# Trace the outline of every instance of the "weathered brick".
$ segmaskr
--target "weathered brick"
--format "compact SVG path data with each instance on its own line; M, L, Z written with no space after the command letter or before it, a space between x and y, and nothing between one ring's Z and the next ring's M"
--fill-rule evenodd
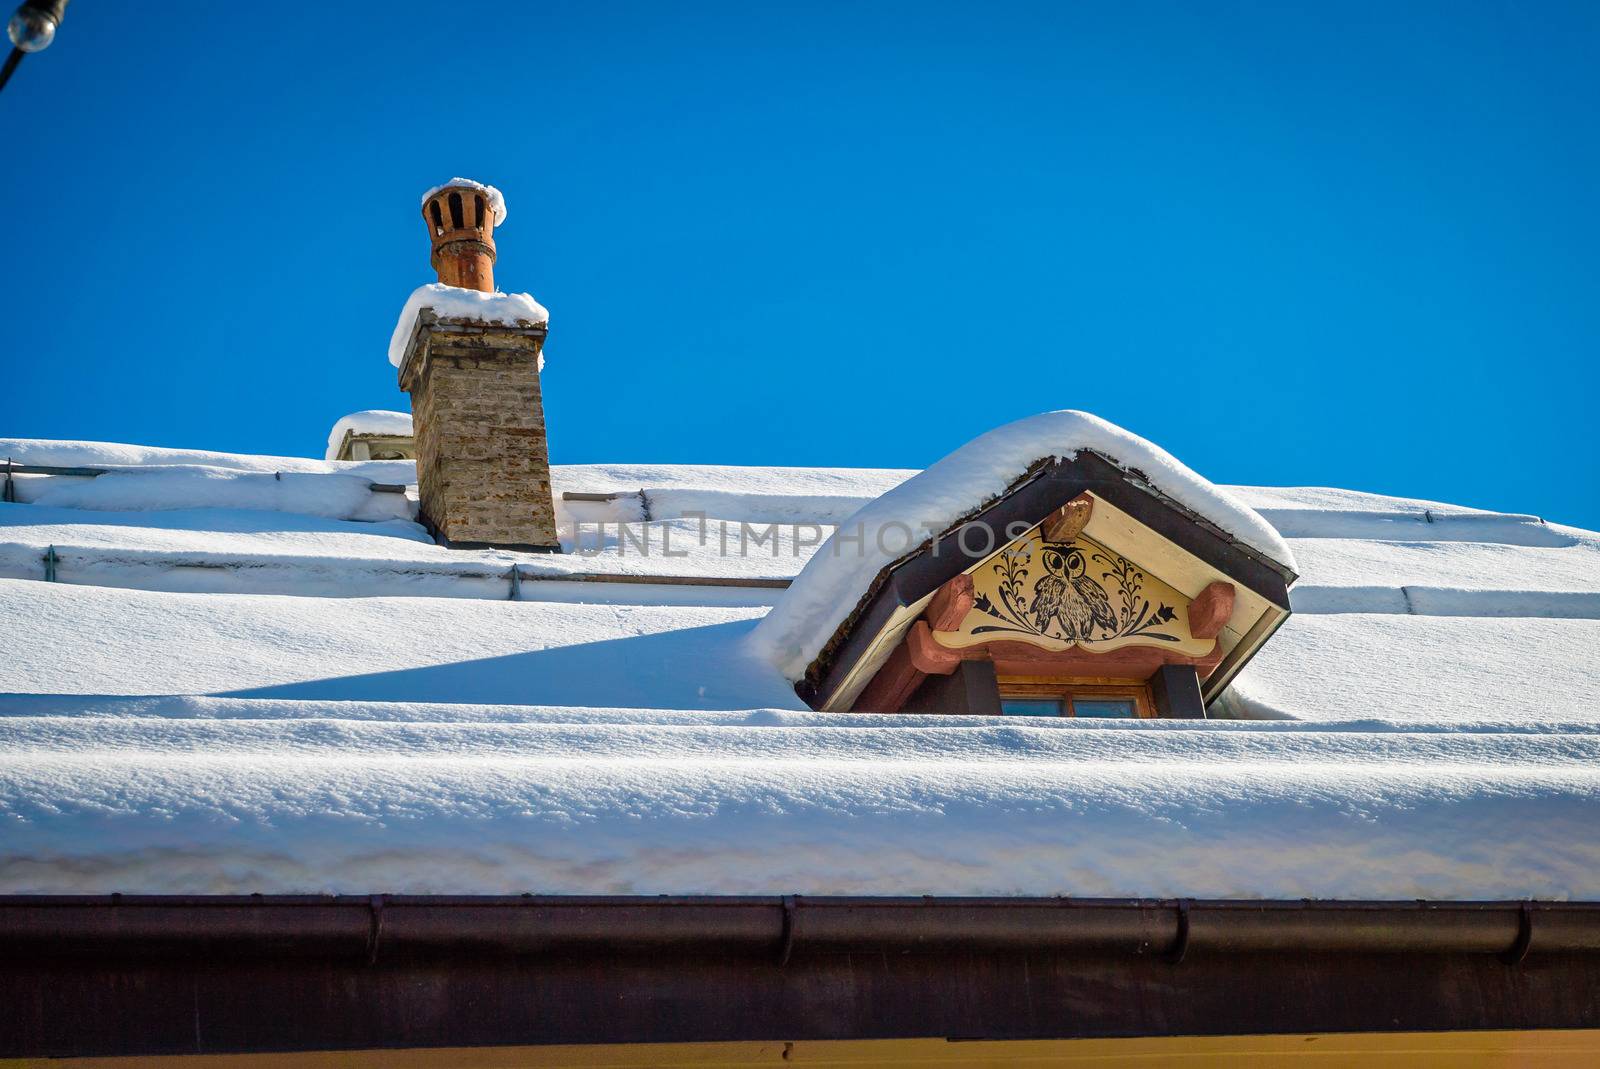
M440 322L427 310L401 368L401 386L411 394L423 519L449 542L554 547L558 544L550 485L546 434L537 365L544 332L538 328L484 330L481 326L457 321Z

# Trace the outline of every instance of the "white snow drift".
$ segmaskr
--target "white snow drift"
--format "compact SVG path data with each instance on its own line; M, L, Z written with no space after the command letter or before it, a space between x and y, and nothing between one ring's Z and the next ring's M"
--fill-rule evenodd
M0 703L0 807L6 826L0 885L5 892L736 893L1422 898L1600 898L1600 845L1592 821L1600 791L1600 736L1591 725L1547 732L1415 732L1377 721L1347 727L1009 722L953 717L878 718L776 712L726 713L207 699L27 704Z

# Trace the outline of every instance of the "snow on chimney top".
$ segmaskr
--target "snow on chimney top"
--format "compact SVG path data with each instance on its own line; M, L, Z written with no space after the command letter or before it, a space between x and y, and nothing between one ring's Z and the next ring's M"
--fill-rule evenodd
M455 178L445 184L431 189L423 196L421 209L431 240L431 263L443 285L494 293L493 268L497 252L491 232L507 215L505 200L498 189L469 179Z

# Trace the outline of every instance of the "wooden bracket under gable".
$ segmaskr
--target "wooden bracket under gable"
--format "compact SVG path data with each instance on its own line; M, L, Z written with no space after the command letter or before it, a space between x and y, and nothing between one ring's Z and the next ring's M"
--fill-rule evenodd
M1045 519L1041 526L1041 533L1047 541L1063 543L1070 542L1081 534L1091 519L1093 508L1093 497L1087 493L1080 493Z
M1212 582L1183 608L1192 650L1153 640L1138 641L1108 649L1095 649L1079 643L1054 642L1055 649L1040 644L1047 636L1027 636L994 629L996 635L975 641L968 616L979 603L978 585L970 573L960 573L943 584L928 601L926 609L907 631L902 641L864 690L853 707L861 711L898 712L928 676L952 674L966 659L992 662L997 673L1004 675L1113 678L1141 682L1168 665L1191 665L1202 678L1215 669L1223 654L1217 638L1232 616L1235 600L1235 586L1223 581ZM1058 511L1046 523L1063 519ZM1175 621L1175 613L1162 618Z
M1235 603L1235 587L1231 583L1216 581L1208 585L1187 607L1187 618L1191 634L1198 638L1216 638L1232 617Z

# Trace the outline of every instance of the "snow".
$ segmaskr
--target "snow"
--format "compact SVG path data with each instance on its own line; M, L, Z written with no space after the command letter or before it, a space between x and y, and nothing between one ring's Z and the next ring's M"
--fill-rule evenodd
M675 519L702 512L709 517L756 523L783 522L836 524L864 505L917 473L911 470L639 464L552 465L552 477L557 506L584 512L586 519L644 520L646 509L654 519ZM20 464L104 468L127 467L202 466L266 472L313 472L360 475L379 483L415 485L415 463L408 460L344 462L93 442L0 438L0 458L9 457ZM562 492L623 494L634 499L613 504L561 502ZM20 477L16 480L25 495L29 484L50 485L70 477Z
M424 559L454 559L447 550L436 547L420 525L405 521L372 522L339 520L299 514L270 514L251 509L208 509L112 512L0 502L0 543L38 547L71 545L113 554L118 551L213 552L239 560L313 554L339 560L368 557L405 562ZM408 543L397 548L395 539Z
M153 510L211 508L265 510L334 518L351 518L363 510L371 498L370 482L360 476L301 473L263 473L199 466L176 466L165 468L113 471L92 479L56 482L31 500L45 507L91 510Z
M508 294L499 292L489 293L437 283L430 283L419 287L410 295L400 314L390 340L388 354L391 365L400 368L419 312L425 308L431 309L441 318L471 319L486 323L513 325L525 323L534 325L548 323L548 311L527 293Z
M904 482L917 472L903 469L771 468L708 465L589 464L552 466L552 477L558 496L565 491L643 495L632 503L633 513L609 515L607 519L671 519L699 517L763 524L819 524L834 527L881 494Z
M1144 471L1159 488L1244 539L1240 501L1278 528L1296 565L1295 614L1241 674L1214 713L1253 720L1115 723L810 713L750 638L780 590L578 581L589 573L734 579L794 577L839 524L882 495L960 515L1037 457L1012 440L935 481L905 471L620 464L558 466L551 472L562 522L607 520L596 556L443 550L406 518L360 523L338 514L355 497L403 505L404 495L366 492L367 482L413 483L410 462L339 463L109 444L0 440L20 463L118 468L103 477L17 476L18 504L0 503L0 628L8 648L0 702L0 893L789 893L1429 899L1600 898L1600 679L1590 667L1600 640L1600 535L1526 517L1326 488L1196 488L1088 421L1036 436L1047 453L1088 445ZM559 502L562 491L618 494L611 502ZM50 546L59 556L57 583L39 582ZM508 601L510 565L517 565L523 601ZM776 536L737 552L741 524L755 537Z
M940 533L1002 493L1037 461L1050 457L1071 459L1084 449L1097 451L1128 469L1138 470L1150 485L1267 557L1293 570L1294 556L1280 534L1235 496L1209 483L1160 448L1091 414L1069 410L1039 414L987 432L868 504L843 523L843 533L861 536L847 548L838 534L815 555L752 638L759 652L792 680L798 680L840 624L852 612L877 575L928 536Z
M39 578L46 549L55 548L62 583L163 590L353 597L394 595L502 599L509 595L509 569L515 565L523 581L521 598L629 602L671 599L680 604L771 604L782 590L693 585L668 589L638 584L592 584L585 591L551 581L595 575L697 577L712 581L785 580L825 536L827 530L709 522L688 519L601 525L585 521L579 541L565 539L569 552L558 554L448 549L435 545L420 526L408 521L340 522L289 513L228 509L192 509L169 513L105 512L0 503L0 577ZM371 501L406 502L397 494L371 494Z
M596 464L554 465L552 473L561 475L568 489L600 492L649 488L652 495L668 491L715 493L724 501L752 498L784 498L801 505L814 500L868 502L918 473L909 469L780 467L691 464ZM710 515L739 516L743 513L712 511Z
M695 709L700 708L804 707L780 678L744 654L740 639L763 608L486 601L407 597L333 598L158 592L0 579L0 634L8 635L5 690L17 693L148 694L244 693L297 698L531 703Z
M507 216L507 205L499 188L470 179L456 177L446 183L430 188L422 197L420 203L424 205L436 194L442 190L454 187L463 187L483 192L495 217L495 225L503 224Z
M1570 719L1600 724L1600 678L1593 666L1600 635L1600 612L1588 618L1498 618L1482 616L1399 615L1379 613L1322 614L1296 613L1269 641L1230 686L1228 705L1220 712L1256 717L1293 717L1306 720L1357 720L1378 715L1421 724L1492 718L1519 721Z
M1405 899L1496 898L1592 899L1600 895L1600 842L1592 832L1600 793L1600 737L1592 726L1540 733L1411 732L1377 720L1352 727L974 721L955 717L872 718L764 711L716 713L192 698L185 700L0 702L0 804L7 826L0 890L7 893L418 893L1031 895Z
M336 461L346 433L411 437L414 432L410 413L381 410L364 410L341 417L334 425L329 434L325 456L326 461Z
M413 523L329 525L292 514L196 508L168 514L0 506L0 576L37 577L45 548L58 547L64 581L161 589L358 596L411 594L503 598L505 569L517 562L523 576L600 573L781 580L795 576L842 516L914 474L898 470L808 469L657 465L557 465L551 472L567 555L441 550ZM1277 512L1294 511L1310 536L1291 540L1303 577L1293 590L1295 611L1591 617L1600 587L1600 539L1588 532L1547 524L1535 546L1517 524L1484 528L1479 537L1502 536L1506 542L1457 540L1450 524L1425 520L1423 503L1356 501L1365 514L1394 517L1361 537L1338 537L1352 510L1317 509L1330 490L1282 489L1269 492ZM290 458L230 458L233 464L343 472L371 470L400 483L411 479L411 462L336 464ZM123 447L84 445L60 460L105 464L114 460L230 460L229 455L166 450L147 458ZM18 498L32 502L53 488L86 482L72 477L17 477ZM369 511L379 505L404 506L401 494L372 494L362 518L408 515ZM30 463L42 460L60 443L15 443ZM562 501L568 491L618 494L611 502Z
M1512 543L1319 538L1296 540L1295 551L1305 576L1290 593L1296 600L1315 588L1418 587L1489 590L1570 591L1600 591L1600 539L1573 531L1562 546L1529 546Z
M85 441L0 438L0 458L8 458L19 464L47 466L105 468L190 466L228 469L237 471L319 473L358 475L375 482L404 484L416 482L413 461L332 462L300 457L283 457Z

